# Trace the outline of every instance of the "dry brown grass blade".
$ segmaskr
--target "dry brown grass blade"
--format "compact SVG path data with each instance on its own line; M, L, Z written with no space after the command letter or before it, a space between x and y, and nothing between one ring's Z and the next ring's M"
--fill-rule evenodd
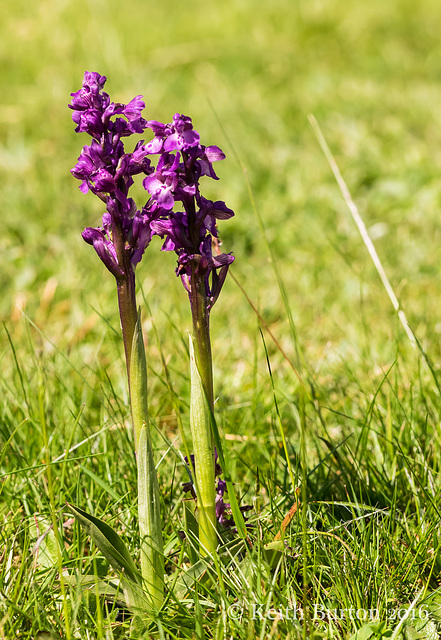
M300 488L296 488L296 501L290 509L286 516L284 518L281 524L280 530L275 536L273 541L275 542L279 540L284 536L286 528L288 527L297 511L300 504Z

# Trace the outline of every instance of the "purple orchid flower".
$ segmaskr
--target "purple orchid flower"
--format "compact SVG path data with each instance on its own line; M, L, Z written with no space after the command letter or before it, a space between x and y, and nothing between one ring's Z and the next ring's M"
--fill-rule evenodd
M85 72L81 90L73 93L70 105L77 132L87 133L91 138L91 145L85 145L71 174L81 181L80 189L83 193L92 192L104 202L106 207L101 226L85 228L83 239L93 246L101 260L116 279L128 374L130 379L131 352L137 319L134 270L154 234L163 238L162 251L174 251L177 255L177 273L189 295L193 322L191 345L194 351L194 360L210 410L214 408L214 400L209 323L210 311L217 300L234 257L229 253L221 253L216 221L230 219L235 213L222 201L211 201L200 194L200 179L205 176L218 180L212 164L226 157L219 147L202 145L189 117L176 112L171 123L164 124L154 120L146 120L141 116L145 105L140 94L126 104L112 102L104 89L106 77L94 72ZM214 496L216 463L210 424L198 409L190 410L192 435L202 441L196 451L195 475L198 479L198 502L201 546L213 553L216 548ZM140 174L149 197L144 206L138 207L129 192L134 182L134 176ZM126 150L123 139L143 132L149 128L154 136L149 142L139 141L131 152ZM230 506L223 503L223 485L219 485L216 512L221 523L228 524L225 513ZM211 460L208 474L201 474L201 460ZM158 156L155 168L152 164L150 156Z
M168 251L175 251L178 257L176 273L180 276L187 291L191 296L191 278L193 272L204 280L207 313L211 309L219 295L230 264L235 260L231 254L220 254L216 221L230 219L235 213L221 201L212 202L200 194L199 181L202 176L207 176L217 179L211 163L226 158L219 147L201 145L199 133L194 130L190 117L176 113L172 123L165 124L152 120L146 123L156 137L147 145L149 152L160 154L156 169L143 180L143 186L149 193L152 199L164 212L151 221L152 235L158 235L165 239L161 250ZM177 204L183 206L181 211L174 210Z
M83 239L93 245L98 255L110 272L118 279L129 268L136 267L151 239L150 221L163 212L154 201L139 211L132 198L127 197L133 182L133 176L141 173L149 176L154 170L147 156L148 150L141 140L130 154L126 152L121 138L141 133L147 128L147 121L140 115L145 106L142 96L136 96L127 105L111 102L108 94L102 91L107 78L95 72L85 72L81 90L71 94L72 98L69 108L73 110L72 120L77 124L76 131L86 133L92 137L91 145L85 145L71 174L81 181L80 189L83 193L92 192L105 202L106 208L101 227L84 229Z

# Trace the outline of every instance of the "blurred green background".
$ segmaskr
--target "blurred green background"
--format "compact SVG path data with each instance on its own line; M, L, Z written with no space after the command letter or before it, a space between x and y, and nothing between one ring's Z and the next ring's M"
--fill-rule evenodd
M106 90L114 101L127 102L140 93L146 97L145 118L169 122L176 111L191 116L204 144L221 146L228 158L215 166L221 180L204 182L203 195L225 201L237 216L219 224L224 250L237 256L231 269L286 354L300 370L311 400L306 409L307 490L312 514L320 501L349 500L391 508L389 524L366 522L384 537L366 545L373 557L348 577L346 552L332 540L330 565L323 575L320 556L310 574L331 603L350 602L364 590L362 605L411 601L426 579L439 582L439 527L439 517L440 385L406 337L341 195L307 118L315 114L376 246L385 269L423 348L438 371L441 354L440 202L441 190L441 3L437 0L227 0L190 2L137 0L17 0L0 3L0 369L0 515L3 521L0 575L16 604L9 610L10 638L26 627L33 638L55 608L52 585L34 575L35 514L55 513L66 524L66 500L96 514L118 516L130 547L136 551L135 474L124 364L114 280L81 236L82 228L99 224L103 204L91 194L83 195L70 171L89 137L75 133L68 104L86 69L108 76ZM274 397L256 314L230 276L212 313L216 415L222 434L233 441L226 447L241 503L253 503L268 541L294 502L277 420L286 432L288 453L300 484L299 382L291 367L264 328L275 389ZM143 307L143 326L148 345L149 397L159 471L166 540L173 540L180 523L182 465L168 445L181 446L176 411L163 371L162 356L177 395L184 428L188 429L189 394L187 336L191 318L186 294L175 274L175 254L159 252L161 241L155 237L136 273L150 308ZM295 341L268 248L251 201L248 180L282 278L296 329ZM66 555L73 573L86 557L80 539L66 528ZM364 520L359 520L361 535L342 528L358 558L365 558ZM54 504L49 504L43 458L54 460ZM323 531L340 527L338 511L323 520ZM318 536L314 544L328 557L329 539ZM300 574L301 554L288 562ZM395 363L386 383L383 374ZM42 434L47 424L49 447Z
M441 281L439 277L441 141L441 4L435 1L292 0L203 2L86 0L44 0L33 3L21 1L1 4L0 191L1 221L0 314L19 353L28 326L18 308L22 308L48 338L80 367L96 358L97 340L102 340L100 355L106 362L116 357L102 334L107 330L96 311L118 330L114 282L80 234L84 227L100 222L101 203L90 194L83 196L69 172L88 136L75 134L68 105L70 93L79 89L85 69L108 76L106 88L114 101L128 101L139 92L145 96L147 118L169 121L176 110L191 116L204 144L217 144L228 156L216 167L221 181L206 181L206 196L225 200L237 216L219 227L225 251L233 251L237 259L232 269L289 355L296 353L269 256L252 206L245 177L238 159L243 163L284 280L305 362L332 387L340 377L374 376L396 356L396 336L403 333L308 122L307 114L315 113L415 331L434 362L439 359ZM240 403L252 376L253 345L257 335L257 317L230 278L212 315L217 390ZM190 323L186 295L174 275L175 255L159 253L159 239L155 239L138 269L138 276L149 301L166 353L176 368L186 367L184 351L175 350ZM3 371L7 376L13 364L3 331ZM281 377L286 367L270 344ZM150 340L152 324L146 316L145 328ZM42 349L54 349L43 340Z

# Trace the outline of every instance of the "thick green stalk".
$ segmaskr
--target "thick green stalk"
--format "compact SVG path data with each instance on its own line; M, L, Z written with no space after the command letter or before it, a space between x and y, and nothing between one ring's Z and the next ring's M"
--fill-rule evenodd
M148 422L147 387L147 370L140 318L139 315L133 337L133 343L131 351L130 374L131 403L135 438L138 473L138 510L141 556L141 572L143 580L143 585L152 605L159 609L163 602L164 582L164 570L163 547L159 489Z
M197 498L197 509L199 525L199 536L201 551L216 552L217 542L215 504L215 475L214 442L211 426L210 414L213 410L214 399L211 348L209 329L209 315L206 302L205 287L203 279L193 272L192 277L190 297L193 321L193 332L190 338L191 394L190 407L190 422L193 442L195 461L195 475Z
M131 261L129 252L126 249L126 239L120 221L112 220L112 237L118 264L122 271L122 275L116 277L119 311L125 352L127 372L130 386L130 374L131 352L137 317L135 273Z
M159 489L154 461L152 453L152 446L149 427L144 424L141 429L139 442L138 459L138 509L141 555L141 573L145 590L155 608L159 609L163 603L164 593L164 563L161 519Z
M124 345L126 361L127 373L130 387L130 372L131 354L137 318L137 314L135 290L135 277L131 265L125 265L129 270L121 279L117 279L117 288L120 319Z
M163 603L164 574L163 545L158 481L154 461L148 421L147 388L147 371L145 353L140 320L136 309L135 276L128 254L125 250L122 233L114 232L114 239L118 262L122 267L124 274L117 282L118 300L126 361L138 473L138 510L141 556L141 571L144 587L150 602L155 608L159 608Z

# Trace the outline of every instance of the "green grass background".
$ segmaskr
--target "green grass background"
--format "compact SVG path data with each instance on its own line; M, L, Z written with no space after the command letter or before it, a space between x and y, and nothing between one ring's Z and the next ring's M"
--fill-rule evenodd
M176 111L190 115L205 144L218 144L228 157L216 167L220 181L206 184L206 197L225 200L237 216L219 226L224 249L236 254L232 270L279 343L279 349L264 328L277 401L295 474L300 474L299 384L280 347L298 368L312 397L306 409L306 455L310 526L332 531L341 518L354 518L341 534L359 561L344 576L341 571L344 548L333 538L316 535L308 557L309 602L387 607L412 600L420 588L433 593L439 585L440 395L437 386L441 325L440 233L441 157L441 3L434 1L293 0L200 2L88 0L44 0L34 3L19 1L0 5L0 213L1 423L1 560L0 635L34 637L39 630L64 628L57 602L56 572L35 563L35 513L46 515L54 508L61 521L64 501L73 501L101 516L110 508L136 550L134 467L126 425L128 408L114 281L80 235L83 227L98 224L102 212L99 200L83 195L69 172L87 138L76 134L67 105L87 69L106 75L112 100L126 102L141 92L146 97L145 117L168 122ZM218 418L221 431L229 437L228 452L240 495L264 511L262 539L270 541L294 500L281 445L271 381L255 312L230 277L211 316ZM160 242L154 241L136 272L152 313L143 308L150 372L150 406L158 431L155 436L164 501L165 531L171 541L180 521L179 502L183 468L164 442L179 444L179 432L161 361L162 353L179 399L184 426L188 426L188 357L186 343L190 322L187 298L174 273L175 256L159 252ZM308 122L310 112L318 119L431 368L405 336ZM54 505L48 503L45 470L19 471L40 465L45 455L42 422L46 423L52 460L105 426L109 428L67 456L81 459L54 467ZM362 511L334 513L334 500L387 509L381 522L362 518ZM64 559L78 569L87 542L69 529ZM317 634L348 638L360 625L359 621L315 625ZM243 622L251 637L302 632L260 621ZM207 635L245 633L225 624L220 631L216 606L200 619ZM268 241L283 281L297 336L296 344L275 274ZM301 596L305 581L287 568L287 589ZM263 236L250 198L248 180L268 238Z

